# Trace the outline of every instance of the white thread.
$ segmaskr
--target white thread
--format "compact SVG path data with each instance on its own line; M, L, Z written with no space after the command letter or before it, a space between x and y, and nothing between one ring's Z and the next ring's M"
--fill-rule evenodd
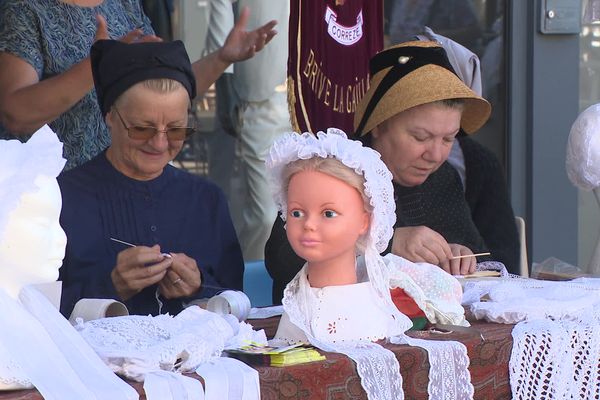
M215 296L210 299L207 304L207 310L222 315L231 314L235 316L240 322L245 320L249 315L251 306L250 301L246 294L240 291L226 290Z

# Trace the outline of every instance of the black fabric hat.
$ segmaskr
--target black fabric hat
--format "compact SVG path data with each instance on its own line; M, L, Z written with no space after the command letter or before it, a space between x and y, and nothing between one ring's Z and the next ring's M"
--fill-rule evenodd
M196 96L195 78L193 74L190 61L182 41L137 43L126 44L115 40L99 40L92 45L90 54L93 77L99 105L103 116L107 114L111 107L119 96L133 85L146 80L167 78L179 81L187 91L191 100Z

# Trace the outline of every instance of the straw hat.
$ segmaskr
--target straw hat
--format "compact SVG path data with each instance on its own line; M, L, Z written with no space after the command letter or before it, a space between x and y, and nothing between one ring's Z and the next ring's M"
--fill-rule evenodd
M365 135L382 122L401 112L416 106L441 100L454 99L464 99L464 106L460 125L466 133L474 133L488 120L492 108L486 100L479 96L463 83L454 72L443 48L437 42L421 41L413 41L400 44L384 50L373 57L370 62L371 81L369 89L358 105L354 117L354 130L357 137Z

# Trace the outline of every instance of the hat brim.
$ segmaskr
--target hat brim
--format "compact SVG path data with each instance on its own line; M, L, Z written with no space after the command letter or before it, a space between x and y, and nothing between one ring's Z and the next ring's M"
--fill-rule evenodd
M466 133L470 134L481 128L488 119L491 112L491 105L486 100L479 96L468 87L452 72L440 66L433 64L428 64L411 72L392 85L377 104L364 126L361 132L356 132L358 136L363 136L381 123L397 114L413 107L438 101L452 99L464 99L464 106L461 119L461 127ZM390 69L390 67L379 72L372 77L369 89L357 107L354 117L354 129L356 130L376 89Z

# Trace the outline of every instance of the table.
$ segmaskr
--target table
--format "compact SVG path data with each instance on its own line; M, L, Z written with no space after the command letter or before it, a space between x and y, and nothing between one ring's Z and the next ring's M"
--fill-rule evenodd
M256 367L259 373L262 400L287 399L307 399L314 400L325 399L336 400L347 399L354 400L366 398L353 362L344 355L333 353L323 353L327 359L323 361L280 368L274 367ZM470 363L471 380L475 389L475 399L511 399L508 365L512 349L512 338L511 333L513 326L481 322L472 322L472 327L483 335L483 341L477 332L453 332L445 334L436 334L424 331L410 331L409 335L416 338L444 340L458 340L466 345ZM399 360L406 400L419 399L427 399L427 389L429 365L426 352L423 348L385 344L385 347L393 351ZM0 393L0 400L43 400L38 392L33 390ZM270 319L249 321L254 327L265 330L268 337L273 337L280 317L268 318ZM145 399L141 383L131 383L141 395L140 399Z
M346 356L335 353L323 353L328 359L324 361L281 368L269 367L255 367L259 371L262 400L285 399L329 399L333 400L350 399L366 399L366 395L362 388L354 363ZM483 341L477 332L455 332L444 334L437 334L424 331L408 331L409 336L416 338L460 341L466 345L470 363L471 381L475 389L474 399L511 399L508 364L512 349L512 337L511 333L513 326L474 321L471 326L483 335ZM385 344L384 346L394 352L399 360L405 396L406 400L428 398L427 390L429 366L426 350L418 347ZM256 328L264 328L268 337L274 335L279 318L251 321Z

